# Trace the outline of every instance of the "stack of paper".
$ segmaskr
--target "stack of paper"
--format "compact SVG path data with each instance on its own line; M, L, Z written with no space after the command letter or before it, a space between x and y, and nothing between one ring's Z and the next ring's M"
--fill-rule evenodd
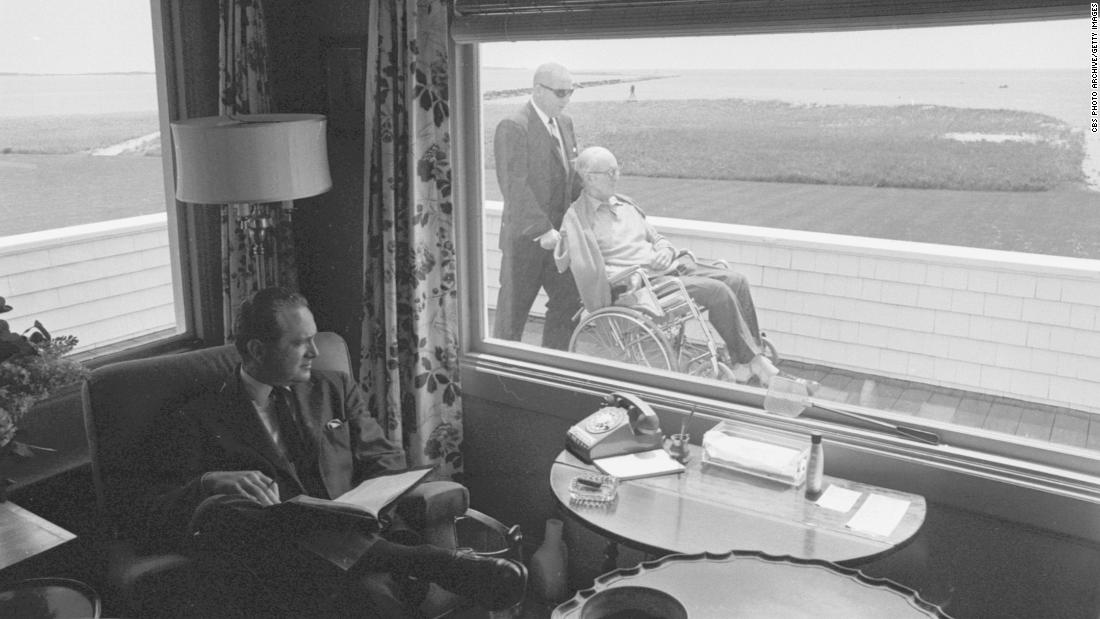
M884 537L891 535L907 512L910 504L908 500L900 499L874 494L867 497L864 503L847 524L850 529Z

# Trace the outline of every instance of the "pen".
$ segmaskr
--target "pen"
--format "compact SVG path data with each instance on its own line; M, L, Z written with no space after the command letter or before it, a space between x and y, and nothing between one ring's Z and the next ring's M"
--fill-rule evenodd
M695 413L695 406L693 405L688 417L683 421L680 434L682 435L686 433L686 427L692 418Z

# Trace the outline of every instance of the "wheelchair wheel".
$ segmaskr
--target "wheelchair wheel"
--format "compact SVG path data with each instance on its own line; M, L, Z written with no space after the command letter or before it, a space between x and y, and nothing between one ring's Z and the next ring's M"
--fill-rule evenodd
M734 375L733 369L727 364L721 361L715 361L713 364L709 358L695 359L685 370L687 374L698 377L718 380L724 382L736 383L737 381ZM714 370L717 365L717 371Z
M595 357L672 371L677 371L676 357L664 335L640 312L626 307L611 307L598 310L583 318L573 334L570 344L570 351Z

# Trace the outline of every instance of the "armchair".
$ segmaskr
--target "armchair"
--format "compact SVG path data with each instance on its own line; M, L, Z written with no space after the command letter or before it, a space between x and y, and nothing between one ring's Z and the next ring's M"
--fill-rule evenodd
M231 344L189 352L122 362L95 369L84 385L83 403L97 502L99 533L104 561L104 597L109 609L124 616L206 615L213 608L218 616L256 613L255 601L268 599L262 583L249 575L227 569L216 561L151 548L137 542L136 526L127 513L127 502L143 484L142 472L156 469L151 465L158 457L150 437L165 415L206 390L215 389L240 360ZM454 482L428 482L416 488L399 508L416 522L428 543L451 548L456 547L455 519L467 511L469 500L467 489ZM320 355L313 363L314 368L350 372L350 359L346 343L336 333L322 332L315 339ZM430 615L445 610L458 600L434 585L422 608ZM234 590L233 600L213 599L211 590Z

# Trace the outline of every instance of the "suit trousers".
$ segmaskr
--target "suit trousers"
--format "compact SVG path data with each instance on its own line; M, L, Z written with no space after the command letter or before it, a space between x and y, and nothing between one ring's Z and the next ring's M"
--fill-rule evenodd
M394 537L401 543L419 543L419 536L404 527L399 518L381 534L364 519L362 528L343 518L329 520L306 513L286 517L245 498L217 495L209 498L198 508L190 527L192 531L189 550L203 555L219 557L223 564L232 568L222 573L241 572L262 584L262 592L255 592L248 601L257 612L257 616L292 617L345 615L344 609L355 609L356 616L373 617L399 617L407 615L409 600L403 599L401 587L386 573L361 575L319 557L300 543L304 540L320 540L332 550L338 549L347 553L350 565L371 552L371 548L378 539ZM221 595L241 594L239 590Z
M503 249L500 278L500 286L495 313L493 337L515 341L521 341L530 310L540 289L545 289L548 297L542 339L542 346L566 351L577 323L574 317L581 308L581 301L572 275L569 271L559 273L555 264L552 251L545 250L536 242L530 239L514 239Z
M757 317L749 283L743 275L730 269L702 265L691 261L679 261L676 266L676 275L682 282L693 300L708 311L708 319L725 342L731 358L736 363L747 363L762 350ZM658 282L669 275L656 278Z

